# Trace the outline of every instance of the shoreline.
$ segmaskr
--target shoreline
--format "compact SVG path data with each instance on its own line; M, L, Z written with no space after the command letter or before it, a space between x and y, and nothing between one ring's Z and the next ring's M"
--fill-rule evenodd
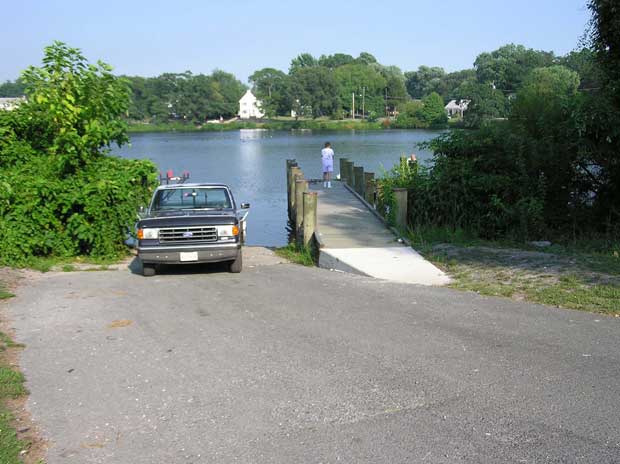
M269 120L265 121L237 121L230 123L208 124L196 125L189 123L165 123L157 124L128 122L128 133L188 132L219 132L246 129L285 130L318 130L329 131L352 130L382 131L391 129L418 130L427 130L448 129L450 125L443 127L395 128L378 121L374 122L346 120L342 121L324 120L286 120L282 121L276 120Z

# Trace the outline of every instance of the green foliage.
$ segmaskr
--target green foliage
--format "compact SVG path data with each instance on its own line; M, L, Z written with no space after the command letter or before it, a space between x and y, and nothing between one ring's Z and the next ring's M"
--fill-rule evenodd
M7 81L1 84L0 85L0 98L7 97L19 97L25 95L25 85L21 79L17 79L15 82Z
M45 148L48 155L56 157L61 163L63 172L71 172L100 156L101 149L115 143L120 145L128 140L126 134L126 125L120 117L126 112L128 104L128 88L125 81L117 78L111 73L111 67L101 62L89 64L77 49L71 48L59 42L45 48L42 68L30 67L23 72L22 79L26 87L28 101L19 108L20 116L27 120L37 121L38 126L44 126L44 132L36 135L36 146ZM33 136L28 132L34 124L17 124L13 126L14 135L18 140Z
M464 123L466 127L473 128L478 128L482 126L485 121L507 117L508 113L508 101L503 92L493 88L490 84L467 81L460 86L457 90L459 97L470 101L468 108L464 115Z
M311 54L307 53L302 53L292 60L289 70L289 75L293 75L300 70L305 68L309 68L317 66L318 64L317 60Z
M428 125L419 118L419 116L424 106L422 101L407 101L403 104L399 105L399 113L395 121L393 122L392 127L405 129L422 128L428 127Z
M268 117L276 116L289 115L292 107L292 100L290 94L290 77L283 72L272 68L264 68L255 72L248 78L253 87L253 91L255 95L262 103L262 108Z
M105 149L113 142L120 144L127 140L126 127L120 116L128 106L128 92L124 80L112 76L110 67L100 62L96 65L88 64L79 51L57 42L46 48L43 68L30 68L24 72L24 80L27 84L28 102L9 114L0 116L0 133L4 134L0 146L0 221L0 264L25 265L34 257L54 255L64 257L82 254L100 257L116 256L125 251L124 242L138 206L145 203L156 180L154 165L148 161L130 161L106 155Z
M522 45L509 44L489 53L483 53L478 56L474 64L476 71L478 82L492 84L498 89L507 93L515 92L520 88L523 81L533 69L541 67L551 66L555 60L554 54L551 52L537 51L532 49L528 49Z
M364 106L366 112L374 111L376 113L382 113L384 110L384 105L383 90L386 88L387 82L383 75L373 67L361 64L348 64L337 68L334 72L334 77L338 84L339 92L339 104L350 116L352 108L352 94L355 94L355 104L356 114L361 114L362 106L362 92L364 92Z
M410 96L415 99L421 99L432 92L440 92L441 83L446 74L443 68L437 67L420 66L417 71L409 72L405 73L407 90Z
M275 251L276 254L296 264L299 264L305 266L316 266L316 261L315 252L311 248L300 246L294 243L290 243L285 247L277 248Z
M245 86L231 74L217 69L210 75L199 74L195 75L188 71L180 74L166 73L154 78L132 77L126 77L131 89L133 98L129 111L129 119L162 122L173 120L195 122L203 122L207 119L215 119L221 117L230 118L238 113L238 101L246 90Z
M419 119L430 127L441 127L447 123L447 115L444 106L443 100L440 95L433 91L431 94L425 97L422 101L423 105L418 115Z
M293 107L299 115L317 117L329 115L333 114L339 107L338 92L338 84L333 72L325 67L317 66L303 66L292 75L291 89L291 93L294 98L295 103Z
M26 444L18 440L15 430L12 426L13 417L5 407L7 399L14 399L27 394L24 384L25 380L23 375L10 367L4 356L4 352L8 349L22 347L22 345L13 342L10 337L0 331L0 462L8 464L18 464L22 462L20 452L24 449Z

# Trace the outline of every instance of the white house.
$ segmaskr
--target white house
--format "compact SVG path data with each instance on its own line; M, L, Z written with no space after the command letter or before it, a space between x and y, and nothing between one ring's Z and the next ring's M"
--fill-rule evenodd
M467 109L470 102L470 100L461 99L463 100L452 100L444 107L449 117L458 116L462 118L464 113Z
M239 101L240 108L239 111L239 117L242 119L258 118L262 118L265 114L261 109L261 103L253 94L251 90L247 90L247 91Z
M21 103L25 101L27 99L24 97L17 97L15 98L0 98L0 110L10 111L18 107Z

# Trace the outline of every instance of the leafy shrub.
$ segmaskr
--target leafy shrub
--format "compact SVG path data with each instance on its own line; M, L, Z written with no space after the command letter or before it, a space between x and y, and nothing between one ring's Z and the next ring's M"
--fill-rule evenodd
M3 239L0 243L0 263L12 265L25 265L32 257L54 255L66 257L84 254L99 257L114 257L123 252L128 229L134 220L137 207L147 200L156 182L155 166L149 161L124 160L108 155L105 149L113 142L121 144L127 140L126 128L120 116L128 105L128 94L125 83L111 74L109 66L102 63L89 65L78 51L58 42L46 48L43 68L29 68L23 75L29 101L12 112L0 115L0 232Z

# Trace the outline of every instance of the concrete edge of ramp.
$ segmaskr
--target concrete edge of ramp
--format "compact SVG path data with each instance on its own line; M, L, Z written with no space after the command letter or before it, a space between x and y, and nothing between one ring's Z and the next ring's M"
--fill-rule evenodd
M447 285L451 280L446 274L424 258L417 252L411 248L403 246L397 247L369 248L362 248L320 249L319 260L319 267L347 272L396 282L435 286Z

